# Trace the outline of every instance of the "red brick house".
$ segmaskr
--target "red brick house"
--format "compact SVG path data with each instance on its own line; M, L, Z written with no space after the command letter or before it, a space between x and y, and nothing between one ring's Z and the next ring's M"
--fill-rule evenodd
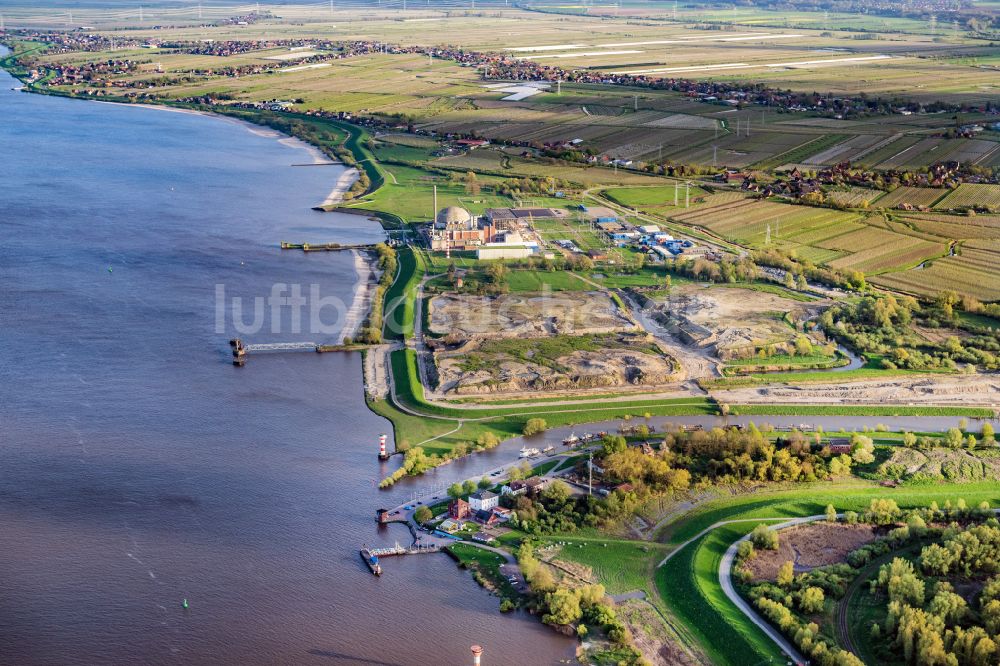
M448 511L449 517L455 520L463 520L471 518L471 510L469 505L465 500L458 498L449 504Z

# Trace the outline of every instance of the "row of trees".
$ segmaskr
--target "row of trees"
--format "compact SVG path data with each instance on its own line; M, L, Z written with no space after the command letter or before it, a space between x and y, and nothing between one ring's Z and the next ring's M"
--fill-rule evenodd
M381 272L380 279L372 298L370 310L368 316L358 332L356 341L367 344L380 344L382 340L383 318L383 310L385 294L395 279L398 268L398 257L395 249L384 243L379 243L374 247L378 257L378 267ZM350 344L352 340L345 337L344 344Z

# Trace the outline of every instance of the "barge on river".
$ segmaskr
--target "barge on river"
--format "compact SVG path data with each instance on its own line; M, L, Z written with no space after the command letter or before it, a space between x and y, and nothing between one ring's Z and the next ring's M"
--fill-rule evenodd
M365 546L360 551L360 555L375 576L381 576L382 570L378 556Z

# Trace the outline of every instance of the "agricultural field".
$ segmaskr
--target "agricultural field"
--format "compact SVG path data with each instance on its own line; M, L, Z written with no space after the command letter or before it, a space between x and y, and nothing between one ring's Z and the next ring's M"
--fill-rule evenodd
M924 213L902 215L897 218L915 230L951 240L972 239L1000 239L1000 215L978 215L974 216Z
M627 207L655 213L666 209L675 209L674 202L679 206L683 206L687 196L690 200L695 201L705 196L707 192L694 185L687 187L680 181L674 181L667 185L637 188L612 188L604 190L601 194L614 202Z
M880 276L872 280L881 285L904 292L930 296L949 289L970 295L984 301L1000 300L1000 252L995 241L983 240L972 240L963 243L959 254L936 259L922 266L911 270Z
M901 186L875 200L873 206L878 208L891 209L904 204L909 204L915 208L921 206L931 207L940 199L947 194L946 190L934 188L925 188Z
M882 192L868 188L849 186L840 189L832 190L827 193L827 199L837 205L849 207L863 207L882 196Z
M816 243L821 248L847 252L847 255L827 262L830 267L844 271L858 270L870 275L912 267L931 257L943 255L946 251L944 243L931 241L913 236L897 233L876 227L868 227L856 231L850 232Z
M946 197L938 204L938 208L946 208L950 209L972 207L983 207L1000 212L1000 185L980 184L962 184L953 192Z
M799 256L845 271L857 270L870 274L909 268L925 260L945 253L944 243L887 229L877 224L878 218L842 211L747 199L739 202L705 206L672 215L675 220L702 226L724 237L751 247L762 248L768 244L796 252Z
M664 91L571 83L515 102L502 99L506 94L486 88L475 69L414 54L379 54L329 60L303 68L290 66L280 73L247 74L237 78L187 75L194 68L270 64L290 56L287 50L271 48L228 56L196 56L163 49L116 50L115 57L133 57L144 63L143 71L120 75L119 80L143 80L147 90L165 99L212 93L237 101L300 99L306 108L405 115L421 129L443 133L475 131L486 137L539 143L582 139L586 146L611 157L746 167L790 164L823 165L846 159L889 166L922 166L939 159L957 159L986 166L1000 163L1000 143L981 139L941 139L907 135L926 129L928 118L902 117L816 124L801 114L718 106ZM246 26L176 26L168 34L179 39L206 40L273 38L373 39L402 44L429 44L445 41L443 35L461 34L463 47L499 51L545 64L619 69L634 65L653 70L657 59L669 60L670 66L650 75L769 80L783 88L782 79L799 80L810 91L858 87L845 92L877 93L883 80L893 92L902 81L917 81L909 92L938 99L967 99L991 92L973 55L978 45L956 35L935 40L923 34L899 33L890 41L806 28L793 30L721 23L711 30L699 25L671 24L644 25L628 19L559 15L506 9L486 26L472 13L413 10L404 21L393 10L377 11L362 21L352 12L287 6L275 12L276 19ZM108 59L108 52L47 55L52 63ZM134 27L127 34L159 39L166 33ZM408 160L418 153L399 149L394 158ZM941 56L960 51L965 59L947 60ZM570 179L591 186L606 179ZM717 67L739 62L736 74ZM932 63L942 75L922 73ZM625 182L639 183L638 174L632 174ZM947 126L947 118L929 119ZM912 138L919 146L904 146ZM179 20L181 9L170 20Z

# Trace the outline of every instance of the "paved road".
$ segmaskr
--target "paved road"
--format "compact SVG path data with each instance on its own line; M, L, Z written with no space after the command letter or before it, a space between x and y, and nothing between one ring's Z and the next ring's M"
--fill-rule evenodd
M661 567L676 555L682 549L719 527L730 524L749 522L763 522L784 521L789 520L786 518L747 518L743 519L734 519L721 521L714 523L704 529L694 536L678 545L674 550L667 554L657 567Z
M517 566L517 561L514 555L502 549L477 542L471 541L465 541L464 543L499 555L503 557L509 566L510 565Z
M732 567L740 543L750 538L749 534L732 543L721 558L719 569L719 579L723 590L729 600L755 625L760 629L794 662L800 664L806 664L807 660L790 641L758 614L736 591L732 581ZM781 529L826 518L824 514L792 519L775 526L771 529Z

